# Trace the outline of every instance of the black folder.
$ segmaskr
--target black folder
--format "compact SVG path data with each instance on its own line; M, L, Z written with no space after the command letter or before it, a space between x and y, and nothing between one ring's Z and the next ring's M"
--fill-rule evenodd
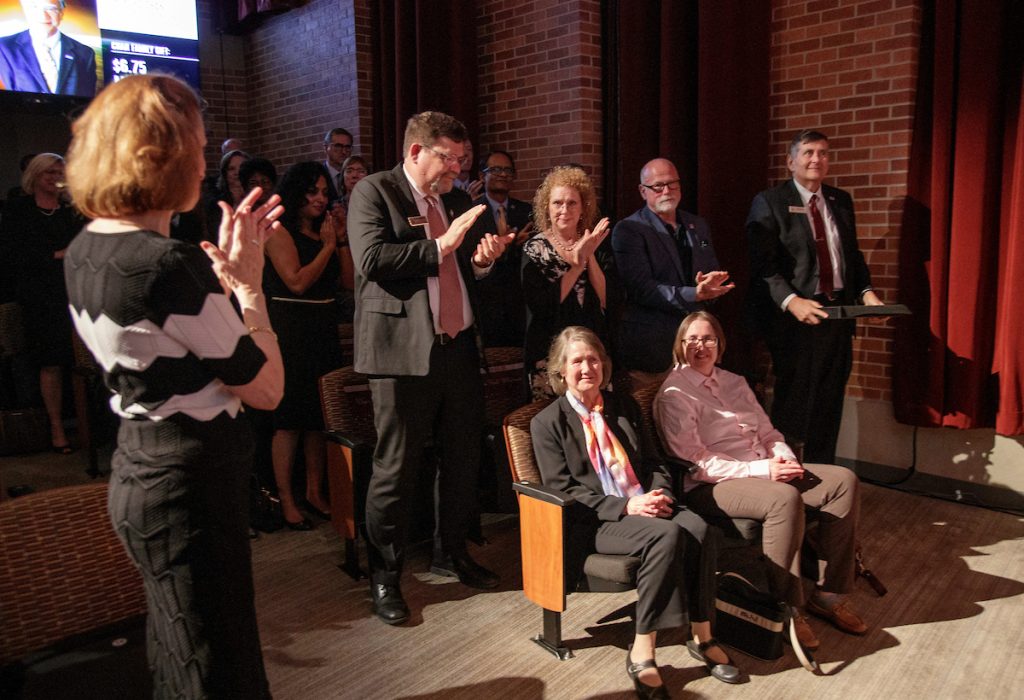
M828 319L853 319L865 317L882 317L911 315L912 311L904 304L891 304L889 305L878 305L874 306L864 305L825 306L821 309L829 314Z

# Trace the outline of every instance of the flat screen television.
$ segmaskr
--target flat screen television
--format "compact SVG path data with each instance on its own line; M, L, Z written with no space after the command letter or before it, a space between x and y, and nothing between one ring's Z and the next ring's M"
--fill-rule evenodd
M104 86L128 75L158 71L175 75L199 90L199 51L196 0L0 0L0 91L21 94L33 101L55 100L87 101Z

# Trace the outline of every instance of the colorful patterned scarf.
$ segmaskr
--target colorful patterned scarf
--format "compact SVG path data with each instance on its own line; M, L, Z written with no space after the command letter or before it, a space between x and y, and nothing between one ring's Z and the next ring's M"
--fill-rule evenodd
M642 494L643 490L631 466L628 456L619 441L607 425L602 415L603 407L601 403L596 404L593 411L588 411L581 401L568 391L566 397L581 419L585 435L588 455L601 483L604 493L609 496L630 497Z

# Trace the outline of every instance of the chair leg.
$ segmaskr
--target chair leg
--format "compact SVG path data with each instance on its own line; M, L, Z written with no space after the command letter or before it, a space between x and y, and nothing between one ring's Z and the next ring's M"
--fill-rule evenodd
M571 650L562 644L561 633L561 612L549 610L545 608L543 612L543 633L533 638L533 641L549 652L556 656L560 660L566 660L574 656Z
M338 567L356 581L367 578L366 572L361 569L355 538L345 538L344 562Z
M876 577L872 571L865 566L862 555L861 545L858 543L855 550L856 564L856 576L863 577L880 597L886 595L887 591L887 587Z

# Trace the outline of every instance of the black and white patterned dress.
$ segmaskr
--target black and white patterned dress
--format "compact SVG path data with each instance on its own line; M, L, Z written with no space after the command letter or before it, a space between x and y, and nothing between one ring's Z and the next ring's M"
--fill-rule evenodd
M247 484L252 454L252 440L247 421L240 415L241 401L226 386L252 382L266 361L222 289L201 249L152 232L96 233L85 230L74 239L64 259L70 311L77 330L101 366L106 384L113 393L110 407L122 418L110 479L109 513L116 531L144 577L148 604L148 650L157 697L269 696L256 624L247 522Z

